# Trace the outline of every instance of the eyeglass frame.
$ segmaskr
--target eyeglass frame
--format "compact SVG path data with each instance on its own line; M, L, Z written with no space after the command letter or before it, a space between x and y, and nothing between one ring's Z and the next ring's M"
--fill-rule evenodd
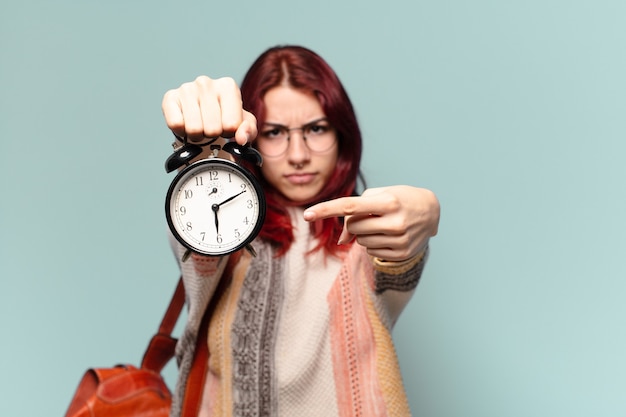
M332 143L328 148L321 151L317 151L310 148L307 142L307 138L305 132L306 129L316 126L319 122L324 122L328 123L328 126L323 126L329 129L324 133L329 134L337 131L330 124L327 117L322 117L304 124L299 127L294 127L290 128L284 125L276 123L264 123L264 126L269 126L275 129L281 130L287 133L285 150L278 154L272 155L266 154L261 151L261 145L257 146L257 147L261 153L269 157L280 157L287 153L291 137L291 132L295 130L301 130L303 140L308 150L313 153L324 153L332 148ZM262 138L264 129L260 129L257 141L263 140ZM336 134L333 141L334 145L337 141Z

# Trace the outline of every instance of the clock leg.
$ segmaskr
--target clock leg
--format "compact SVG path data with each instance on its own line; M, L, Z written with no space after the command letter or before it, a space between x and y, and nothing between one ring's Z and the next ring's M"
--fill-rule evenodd
M252 246L253 245L249 244L245 246L246 250L254 257L258 256L255 250Z

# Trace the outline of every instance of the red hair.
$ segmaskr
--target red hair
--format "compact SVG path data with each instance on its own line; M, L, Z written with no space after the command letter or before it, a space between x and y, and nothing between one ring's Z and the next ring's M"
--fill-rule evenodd
M280 85L286 85L304 92L313 94L319 101L327 119L336 132L338 140L338 158L336 166L327 183L320 193L309 205L341 197L355 195L357 179L360 175L359 168L362 150L362 139L355 112L346 91L332 68L316 53L306 48L298 46L280 46L271 48L258 57L246 74L241 86L244 108L255 115L260 126L265 122L265 107L263 99L266 92ZM252 168L263 184L267 201L267 212L265 222L259 236L278 247L278 256L286 253L293 241L293 229L286 205L294 205L262 177L262 171L257 167ZM343 227L341 218L329 218L310 224L313 235L318 238L319 244L314 250L323 249L327 254L336 255L347 248L336 244Z

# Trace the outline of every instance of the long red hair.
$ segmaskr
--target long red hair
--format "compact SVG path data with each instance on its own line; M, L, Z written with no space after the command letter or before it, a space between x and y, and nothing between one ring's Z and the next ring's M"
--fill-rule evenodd
M241 86L244 108L255 115L260 126L265 122L264 94L269 90L280 85L288 85L294 88L314 95L319 101L327 119L336 132L338 140L338 158L336 166L325 187L310 205L336 198L355 195L362 150L362 139L355 112L346 91L332 68L316 53L306 48L298 46L278 46L269 49L259 56L247 72ZM259 167L253 167L254 171L263 184L267 201L267 211L265 223L259 236L277 246L279 256L287 252L293 241L293 229L286 207L290 202L264 178ZM319 240L319 244L314 250L322 249L328 254L337 255L347 247L336 245L343 226L342 219L329 218L311 224L312 232Z

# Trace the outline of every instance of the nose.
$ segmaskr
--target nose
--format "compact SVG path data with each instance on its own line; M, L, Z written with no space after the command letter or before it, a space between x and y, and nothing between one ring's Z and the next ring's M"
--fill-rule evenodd
M290 132L288 147L287 152L287 158L289 163L293 165L302 165L310 160L310 151L305 141L302 129L295 129Z

